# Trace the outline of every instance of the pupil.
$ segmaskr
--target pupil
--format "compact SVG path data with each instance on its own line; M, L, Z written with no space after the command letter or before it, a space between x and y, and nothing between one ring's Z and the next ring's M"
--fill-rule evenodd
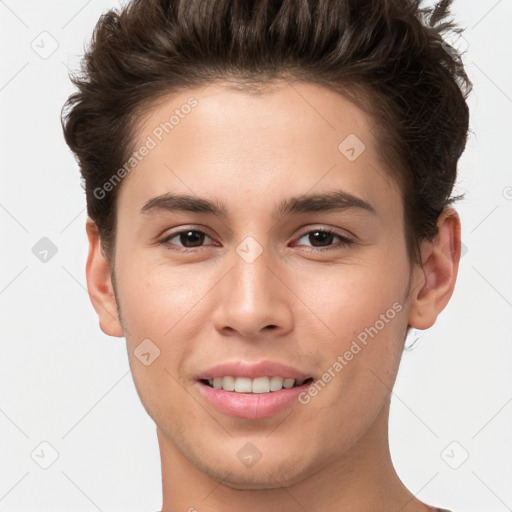
M197 231L190 230L190 231L185 232L180 235L180 241L184 246L191 247L199 246L203 243L204 239L204 234ZM316 242L320 242L320 245L327 243L326 245L331 245L334 234L329 232L323 231L315 231L309 234L310 242L315 246Z
M314 246L314 241L319 242L317 241L323 242L328 241L332 243L333 233L328 232L324 231L315 231L309 234L310 241ZM312 237L316 237L317 238L312 238ZM326 245L330 245L329 243ZM320 236L315 236L318 235Z
M190 230L192 231L183 232L180 236L180 241L184 246L189 247L193 247L201 245L204 239L204 234L197 231ZM191 241L192 245L186 245Z

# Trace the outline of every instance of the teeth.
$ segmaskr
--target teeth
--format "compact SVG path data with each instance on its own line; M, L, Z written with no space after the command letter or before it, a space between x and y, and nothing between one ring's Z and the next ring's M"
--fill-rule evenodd
M219 387L223 387L221 388L227 391L235 391L235 378L230 376L228 376L223 378L219 378L220 382Z
M251 379L242 377L240 378L236 378L235 381L235 391L237 392L250 393L252 392L252 383Z
M255 378L252 382L251 391L254 393L266 393L270 392L270 379L267 377L258 377L260 378Z
M290 378L283 379L282 377L260 377L253 379L241 377L224 376L226 377L218 377L208 380L209 384L216 389L222 389L226 391L231 391L243 393L254 393L258 394L278 391L284 388L287 389L294 387L296 385L302 385L305 380L297 380Z
M295 379L284 379L283 382L283 387L286 388L291 388L293 387L295 383Z
M270 391L277 391L281 389L282 389L284 379L280 377L272 377L270 380Z

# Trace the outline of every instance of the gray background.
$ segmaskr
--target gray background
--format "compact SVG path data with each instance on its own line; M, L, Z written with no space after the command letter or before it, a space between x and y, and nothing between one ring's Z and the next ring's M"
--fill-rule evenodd
M66 73L75 67L99 15L117 2L104 0L39 2L0 0L0 139L1 151L0 224L2 236L0 274L0 511L153 511L161 506L160 464L155 428L139 401L129 371L124 340L103 335L86 291L85 264L87 252L85 200L76 163L63 140L59 117L61 106L72 90ZM489 1L459 0L453 5L456 18L466 30L458 44L469 45L464 61L475 88L470 99L472 133L462 160L456 193L467 192L466 200L458 204L465 249L453 298L432 329L412 332L408 345L420 336L413 349L404 354L393 398L390 423L391 450L397 471L408 488L424 501L460 512L503 512L512 510L512 443L510 437L512 422L512 229L511 117L512 113L512 0Z

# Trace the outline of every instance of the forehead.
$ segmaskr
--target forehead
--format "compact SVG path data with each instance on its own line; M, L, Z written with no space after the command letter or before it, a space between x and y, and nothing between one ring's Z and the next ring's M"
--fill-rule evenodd
M163 97L148 110L136 126L133 146L138 153L145 146L151 146L125 179L120 191L119 201L127 200L142 207L142 203L167 191L201 195L223 196L228 204L237 197L243 198L238 206L262 208L262 199L279 196L282 201L289 195L335 188L344 190L376 204L376 209L389 207L390 196L397 202L399 195L396 183L390 177L377 151L373 130L374 120L345 97L317 85L282 81L256 91L239 90L235 84L216 83Z

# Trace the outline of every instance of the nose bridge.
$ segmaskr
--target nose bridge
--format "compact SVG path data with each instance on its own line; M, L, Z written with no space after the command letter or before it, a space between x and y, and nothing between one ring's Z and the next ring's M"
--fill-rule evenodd
M270 295L274 288L269 280L273 276L268 267L271 265L271 255L266 241L259 242L254 236L246 236L235 249L235 253L233 257L233 263L234 267L230 284L232 293L236 295L241 304L248 308L256 306L256 302L262 303L262 301L268 300Z
M281 293L282 287L271 269L276 266L271 250L251 236L247 236L235 248L230 262L231 270L224 279L220 290L219 303L216 310L215 321L217 329L231 328L246 336L256 336L261 330L270 325L283 328L290 322L291 316Z

